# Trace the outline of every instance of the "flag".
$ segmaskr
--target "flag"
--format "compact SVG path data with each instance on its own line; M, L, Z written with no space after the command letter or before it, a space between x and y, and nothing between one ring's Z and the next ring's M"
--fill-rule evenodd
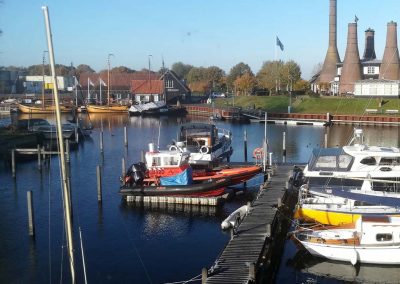
M99 77L99 79L100 85L107 86L105 82Z
M357 23L359 19L358 18L355 14L354 22L355 20L355 23Z
M278 37L276 37L276 45L280 47L281 51L285 50L284 49L284 46L281 41L280 41Z
M93 82L91 81L89 77L88 78L88 85L95 86Z
M75 87L80 86L79 82L75 76L74 77L74 85Z

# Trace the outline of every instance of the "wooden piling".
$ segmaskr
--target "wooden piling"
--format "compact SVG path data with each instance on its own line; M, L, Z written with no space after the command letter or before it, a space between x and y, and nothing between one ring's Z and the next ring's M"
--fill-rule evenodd
M244 160L247 164L248 159L247 158L247 132L248 131L244 130Z
M102 153L104 152L103 145L103 131L100 132L99 140L100 148L100 152Z
M42 169L41 154L41 149L39 143L37 146L37 151L38 167L39 171L43 170Z
M67 139L65 140L66 154L66 161L69 165L70 161L70 148L69 139Z
M12 177L15 178L16 178L16 169L15 154L15 149L12 149L11 152L11 161L12 173Z
M249 266L249 280L254 281L256 278L256 268L255 263L250 263Z
M207 268L202 268L202 275L201 273L202 277L202 284L205 284L208 276L208 272Z
M124 126L124 146L127 147L128 147L128 141L127 132L127 128L128 127Z
M32 191L27 191L27 199L28 217L28 226L29 236L33 236L32 237L35 235L34 218L33 202Z
M283 151L283 157L286 157L286 133L284 130L283 135L282 149Z
M277 206L279 209L282 205L282 201L281 198L278 198L277 202Z
M328 146L328 133L325 133L324 136L324 145L326 149Z
M143 162L144 164L145 160L145 154L144 150L141 150L141 162Z
M97 190L98 202L101 203L102 201L102 189L101 172L101 167L99 164L96 168L97 182Z
M77 127L75 127L75 142L78 143L79 143L79 132Z
M126 166L125 159L123 156L122 161L122 176L121 174L122 178L125 176L126 172Z

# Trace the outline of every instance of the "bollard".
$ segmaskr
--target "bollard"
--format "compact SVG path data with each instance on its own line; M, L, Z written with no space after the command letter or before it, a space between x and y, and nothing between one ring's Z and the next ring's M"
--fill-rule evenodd
M41 155L41 149L39 143L37 146L37 152L38 164L38 168L40 172L42 168Z
M122 177L123 179L126 173L126 168L125 159L123 156L122 161L122 175L121 175Z
M282 147L283 153L283 157L286 157L286 132L283 132L283 140Z
M101 172L101 166L98 165L96 168L97 182L97 190L98 202L101 203L102 201L102 189Z
M253 281L255 281L256 277L256 267L254 262L252 263L250 263L249 268L249 279Z
M12 149L11 154L11 161L12 173L12 177L15 178L16 178L16 169L15 154L15 149Z
M125 147L128 147L128 141L127 132L127 128L128 127L124 126L124 143Z
M202 284L205 284L208 276L208 272L207 268L202 268L202 275L201 273L202 277Z
M103 131L101 131L100 134L100 139L99 137L100 141L99 139L100 147L100 151L102 154L104 149L103 148Z
M277 205L278 209L279 208L282 206L282 202L281 198L278 198Z
M28 227L30 237L35 235L34 218L33 202L32 191L27 191L27 198L28 216Z
M244 160L247 164L248 159L247 161L247 132L248 131L244 130Z

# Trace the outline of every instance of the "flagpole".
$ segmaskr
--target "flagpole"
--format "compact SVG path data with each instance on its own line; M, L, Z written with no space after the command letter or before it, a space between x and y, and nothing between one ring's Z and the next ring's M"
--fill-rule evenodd
M100 79L100 105L102 105L102 81L101 77L99 77Z

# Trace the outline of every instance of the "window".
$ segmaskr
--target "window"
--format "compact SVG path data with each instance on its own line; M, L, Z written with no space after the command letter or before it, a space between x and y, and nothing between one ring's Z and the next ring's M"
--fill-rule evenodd
M376 165L376 161L374 157L367 157L363 159L359 162L362 164L367 165Z
M173 80L166 80L165 87L168 88L172 88L174 87L173 84L174 86L173 82L174 84Z
M319 157L315 165L318 168L336 168L336 156L323 156Z
M375 74L375 67L373 66L368 66L367 70L367 74Z
M376 236L376 240L379 241L391 241L392 239L392 234L386 233L380 233L382 234L377 234Z
M350 164L352 161L352 157L349 155L339 155L339 164L338 162L339 168L347 168Z
M379 165L395 165L399 163L399 159L397 158L381 158L380 163L379 161Z

